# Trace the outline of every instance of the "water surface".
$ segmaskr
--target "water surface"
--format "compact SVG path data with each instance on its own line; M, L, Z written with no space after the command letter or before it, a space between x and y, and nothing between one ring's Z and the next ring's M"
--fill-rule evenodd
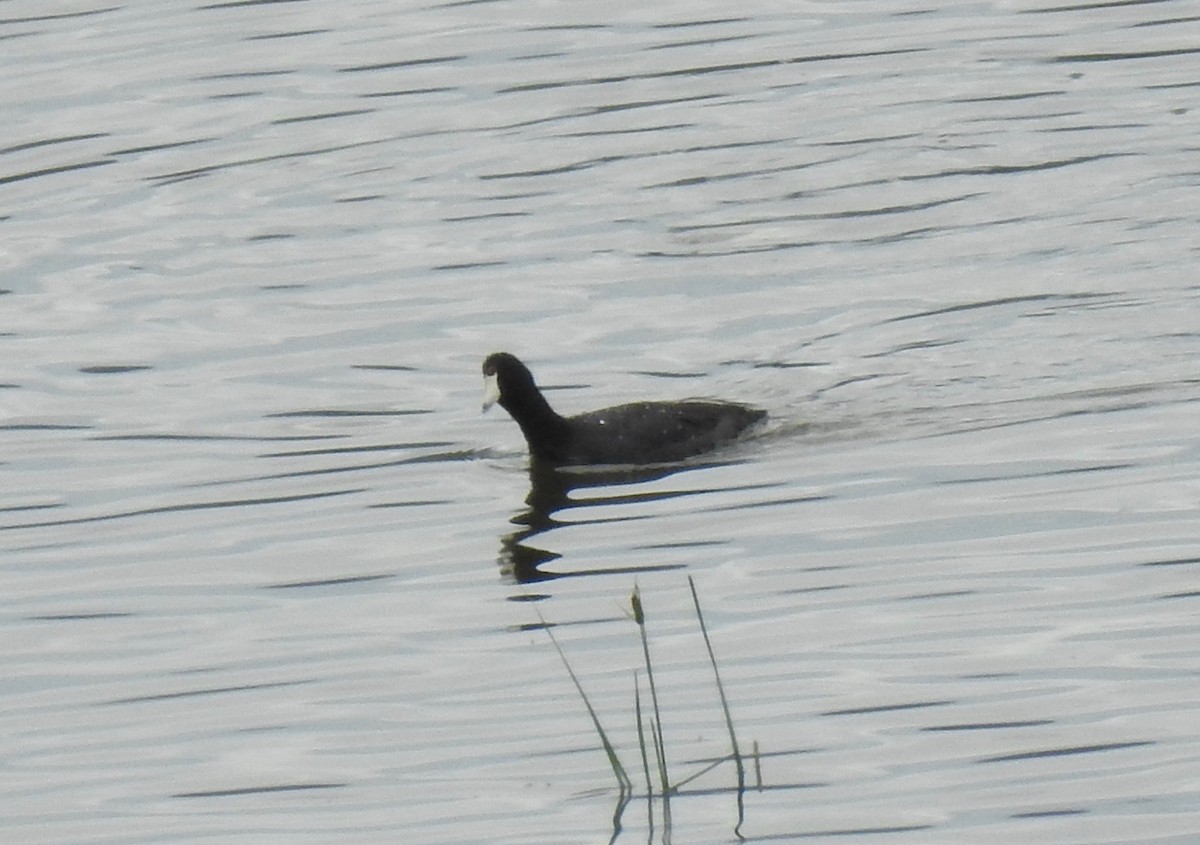
M743 747L758 743L762 788L746 792L743 834L752 841L1187 843L1197 838L1197 619L1200 295L1196 280L1196 18L1183 3L853 5L398 4L174 3L58 9L9 2L0 18L6 136L0 143L0 450L2 825L19 842L637 842L663 839L639 798L612 824L619 793L586 713L543 628L551 625L641 792L632 681L643 655L626 604L636 582L646 605L669 763L678 780L729 749L686 578L695 578ZM501 414L478 415L479 361L499 348L523 355L563 412L646 398L717 396L766 406L773 421L760 435L706 462L630 477L530 479L518 428ZM687 785L673 803L673 842L733 841L735 773L728 763Z

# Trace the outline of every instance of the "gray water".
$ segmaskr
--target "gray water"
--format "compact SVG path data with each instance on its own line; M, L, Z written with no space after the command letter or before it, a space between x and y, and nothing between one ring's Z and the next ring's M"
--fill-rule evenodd
M686 578L695 580L744 752L757 746L740 832L752 842L1194 843L1200 835L1200 628L1198 158L1200 7L1193 3L739 4L260 2L62 5L13 0L0 6L0 574L0 828L7 843L559 843L735 841L736 775L730 762L683 786L668 830L645 801L633 708L641 645L627 608L635 582L643 594L672 777L679 781L730 749ZM563 412L636 399L707 395L752 402L771 411L768 428L709 461L641 478L577 477L532 489L520 431L501 413L479 416L480 360L498 348L523 355ZM620 794L585 709L545 632L553 629L640 793L613 825Z

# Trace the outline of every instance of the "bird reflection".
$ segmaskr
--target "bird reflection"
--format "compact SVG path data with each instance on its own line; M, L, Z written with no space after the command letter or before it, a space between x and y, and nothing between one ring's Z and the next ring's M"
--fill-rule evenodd
M520 583L535 583L573 575L647 572L682 568L682 565L641 566L594 568L578 573L556 572L543 568L562 556L557 553L529 543L532 539L565 524L554 517L557 513L569 509L650 501L704 492L700 490L636 492L624 495L579 496L578 491L655 481L686 470L719 465L717 462L618 467L568 467L546 464L535 460L530 467L530 491L525 500L527 508L510 520L521 528L502 538L498 563L503 574ZM614 521L639 517L608 518L590 522ZM578 524L584 520L574 519L571 524Z

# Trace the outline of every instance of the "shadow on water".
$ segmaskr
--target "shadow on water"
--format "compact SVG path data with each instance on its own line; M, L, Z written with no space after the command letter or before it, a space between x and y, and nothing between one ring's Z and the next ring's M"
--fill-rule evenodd
M535 538L566 524L596 524L649 518L645 515L579 519L563 522L556 516L565 510L647 502L712 492L708 489L638 491L624 494L578 495L582 492L657 481L685 471L724 465L728 462L662 464L645 466L561 467L533 462L530 467L530 491L525 500L527 508L510 520L519 529L502 537L498 561L502 573L519 583L532 583L579 575L632 574L685 568L682 564L607 567L572 573L547 570L542 568L560 558L561 554L530 543Z

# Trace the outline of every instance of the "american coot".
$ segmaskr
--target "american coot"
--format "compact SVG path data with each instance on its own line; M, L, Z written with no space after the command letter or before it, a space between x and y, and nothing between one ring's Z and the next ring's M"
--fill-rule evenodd
M483 410L498 402L522 428L533 459L558 464L639 464L673 462L700 454L738 436L746 428L766 417L766 411L734 403L691 400L672 402L639 402L611 407L571 417L560 416L551 407L538 388L530 371L518 358L505 352L488 355L482 367L487 389Z

